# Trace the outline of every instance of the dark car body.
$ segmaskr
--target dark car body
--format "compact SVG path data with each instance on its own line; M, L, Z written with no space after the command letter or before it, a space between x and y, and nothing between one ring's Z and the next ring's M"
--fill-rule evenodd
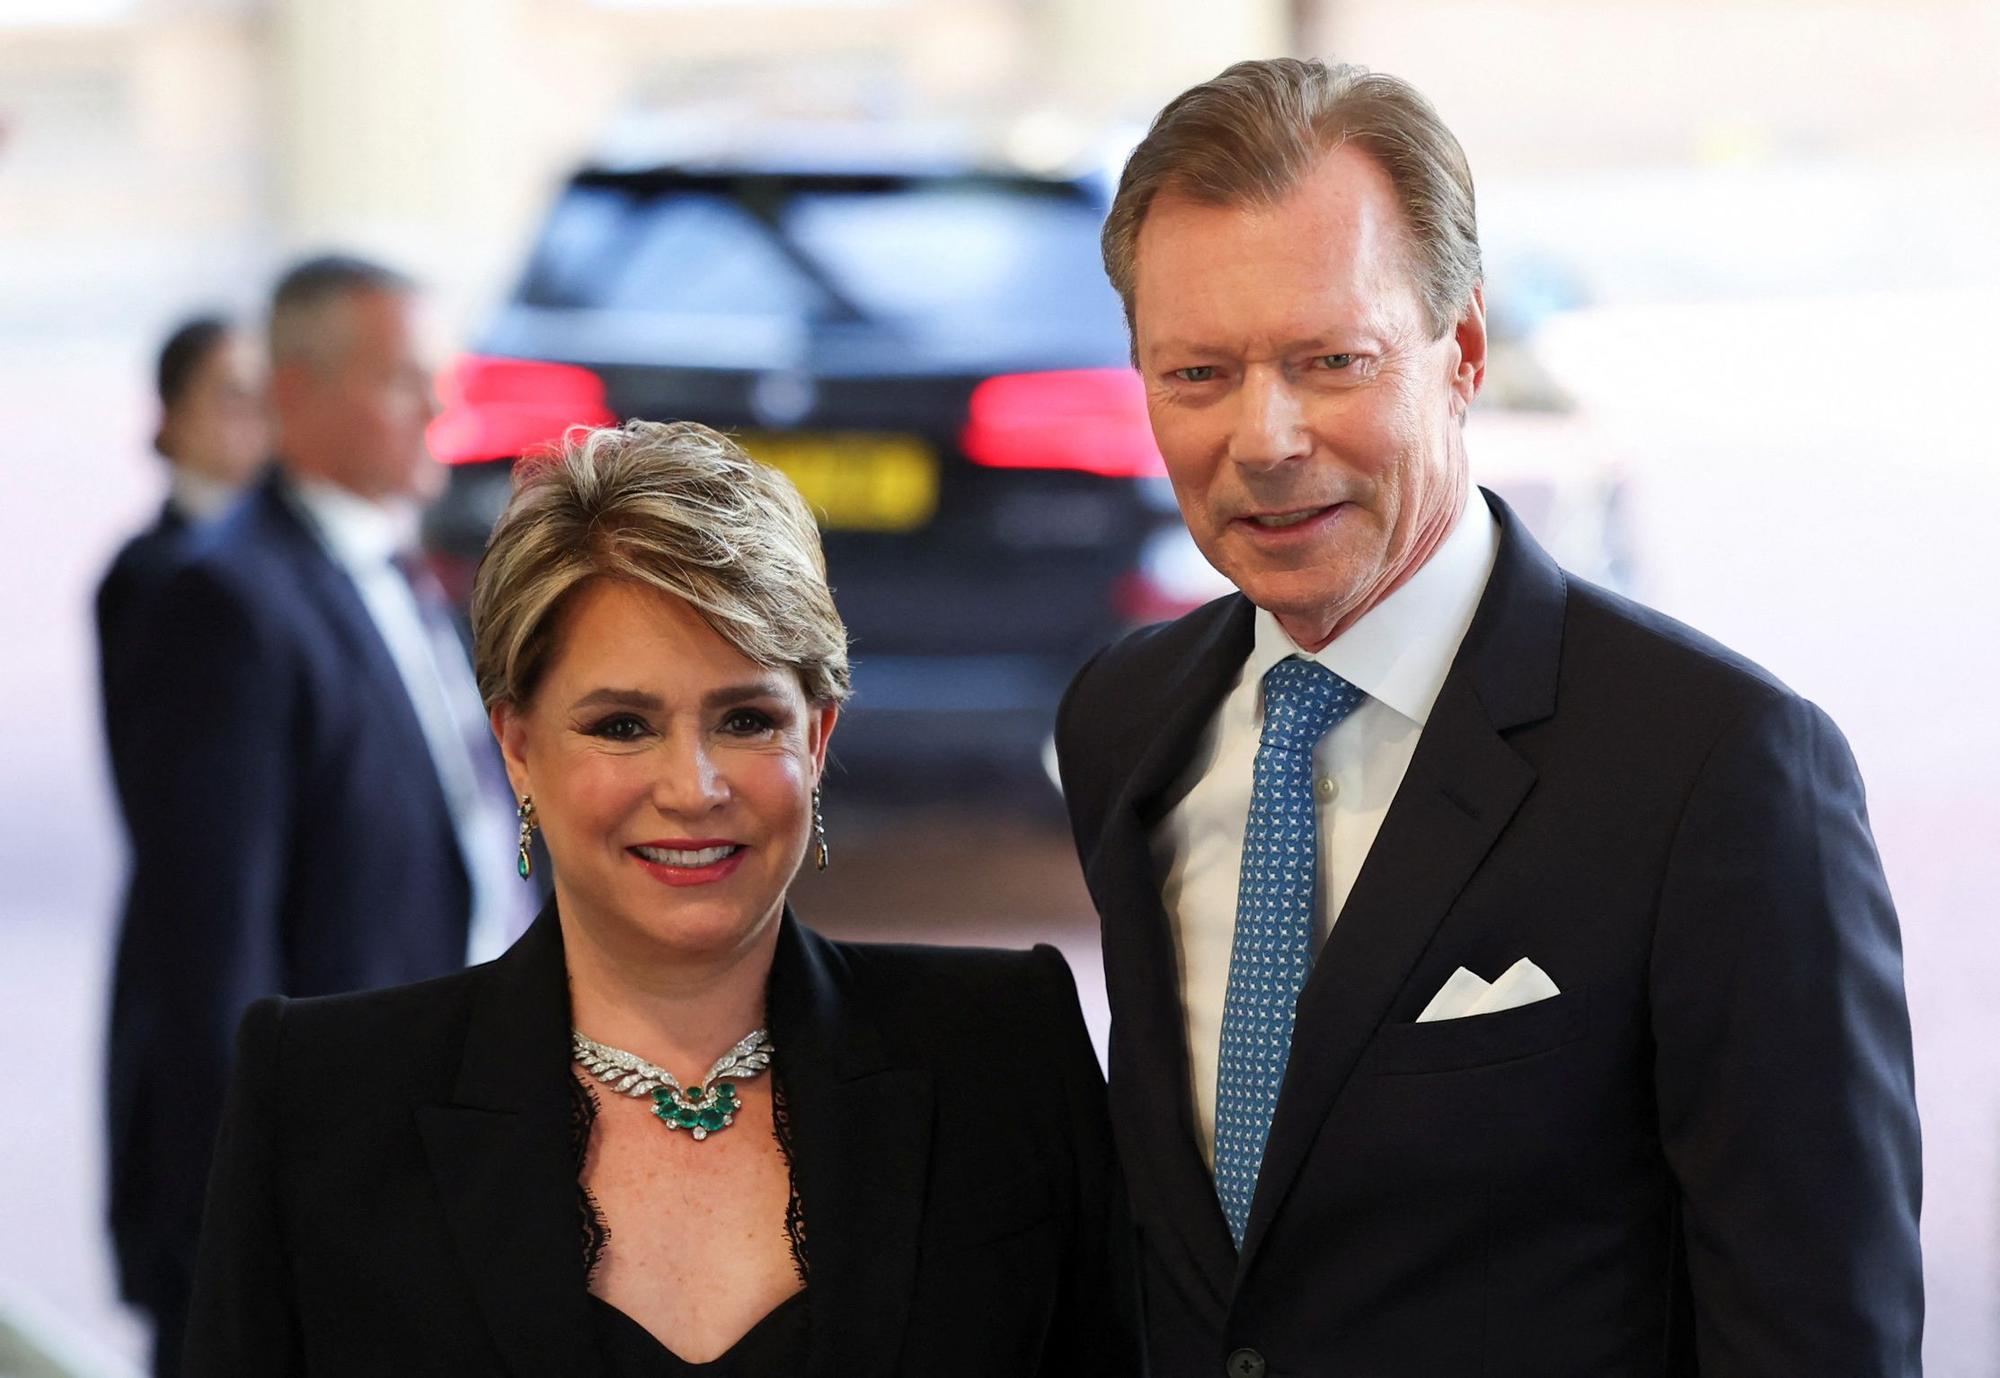
M1129 626L1192 607L1216 587L1179 525L1147 426L1119 307L1099 264L1097 238L1110 191L1103 176L1049 176L949 162L880 158L701 161L582 170L558 196L518 284L475 346L490 370L497 360L576 366L601 383L601 416L572 401L541 421L546 437L570 422L630 418L695 420L734 433L753 455L788 471L820 516L834 595L851 632L856 693L833 744L844 786L951 792L978 788L1046 798L1043 756L1061 689L1083 659ZM511 439L449 452L454 482L430 523L435 545L471 560L505 497ZM518 400L519 382L488 390L490 404Z

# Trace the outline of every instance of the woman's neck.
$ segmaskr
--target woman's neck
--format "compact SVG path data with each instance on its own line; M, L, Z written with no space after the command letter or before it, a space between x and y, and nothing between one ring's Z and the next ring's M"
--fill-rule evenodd
M766 989L780 924L775 914L737 948L711 955L664 952L640 940L629 947L572 918L560 905L574 1027L595 1041L628 1051L660 1065L685 1081L702 1077L713 1062L764 1021Z

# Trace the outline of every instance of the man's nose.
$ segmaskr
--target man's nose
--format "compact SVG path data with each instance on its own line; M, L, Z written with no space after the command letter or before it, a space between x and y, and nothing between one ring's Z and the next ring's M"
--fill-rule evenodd
M1255 365L1247 371L1237 393L1235 424L1231 427L1227 454L1230 462L1250 468L1269 468L1309 454L1311 447L1302 405L1296 389L1280 368Z

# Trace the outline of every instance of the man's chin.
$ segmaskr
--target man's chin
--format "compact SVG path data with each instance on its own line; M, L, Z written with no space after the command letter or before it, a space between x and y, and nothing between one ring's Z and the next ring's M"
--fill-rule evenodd
M1338 624L1348 604L1328 589L1308 594L1295 588L1255 585L1241 587L1244 594L1253 604L1274 616L1291 639L1303 649L1316 650L1330 640L1333 628Z

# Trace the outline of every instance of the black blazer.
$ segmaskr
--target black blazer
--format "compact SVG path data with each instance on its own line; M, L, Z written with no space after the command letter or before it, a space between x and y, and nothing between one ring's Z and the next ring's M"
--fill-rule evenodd
M117 732L126 695L135 687L128 667L141 658L148 622L147 605L159 594L177 564L194 528L169 498L149 526L130 538L120 549L98 587L94 601L100 673L107 729ZM115 735L109 738L111 766L117 782L122 743Z
M359 996L254 1006L239 1037L239 1065L211 1182L188 1356L188 1371L210 1378L293 1375L590 1375L597 1371L587 1307L569 1054L570 1013L560 928L553 905L501 960L426 984ZM1130 1280L1114 1262L1123 1194L1114 1179L1101 1080L1065 963L1050 947L1022 953L843 944L818 937L786 913L769 984L769 1023L787 1104L806 1244L815 1378L1137 1373Z
M231 1036L251 1000L274 993L308 995L416 980L462 967L471 897L449 811L402 682L353 585L301 523L275 475L227 516L190 539L182 561L131 624L108 713L134 859L115 963L108 1054L110 1217L126 1296L166 1313L185 1305L209 1155L228 1078Z
M1755 666L1671 620L1565 576L1491 495L1502 529L1498 561L1403 782L1299 1002L1294 1042L1239 1259L1196 1146L1175 951L1147 844L1202 733L1251 646L1254 609L1238 595L1113 645L1077 676L1062 708L1057 745L1077 843L1102 921L1111 1012L1110 1103L1136 1216L1153 1373L1213 1378L1237 1349L1241 1375L1709 1375L1915 1375L1920 1369L1919 1147L1897 925L1866 823L1862 787L1845 742L1824 715ZM1542 1003L1454 1022L1412 1022L1459 965L1492 980L1523 956L1543 967L1563 993Z

